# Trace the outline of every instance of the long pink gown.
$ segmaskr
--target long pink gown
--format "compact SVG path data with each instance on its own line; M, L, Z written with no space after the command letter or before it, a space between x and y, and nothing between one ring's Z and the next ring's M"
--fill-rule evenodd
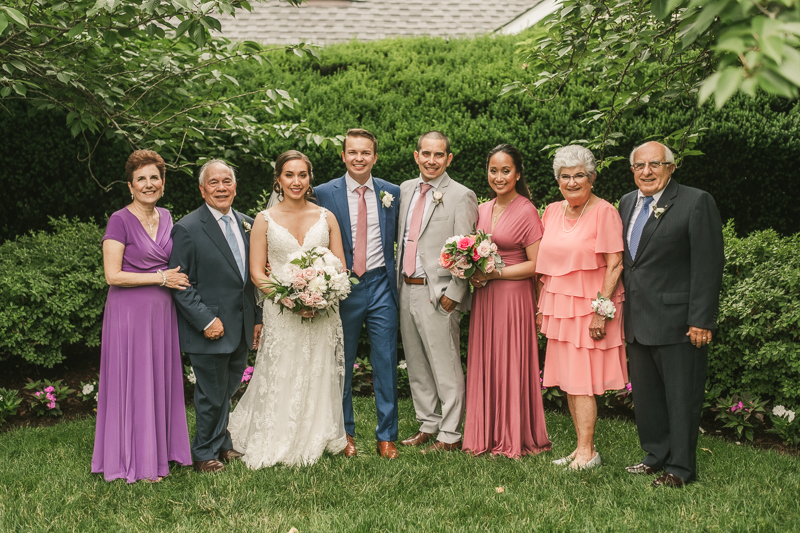
M471 311L466 388L466 415L463 449L477 455L488 452L514 458L549 450L551 445L547 435L540 384L535 312L536 306L533 278L515 281L498 279L475 291ZM527 260L524 248L541 240L543 228L536 208L524 197L518 196L508 206L497 222L492 237L506 266L518 264ZM480 206L477 228L491 234L491 220L495 199Z
M589 328L593 315L591 303L601 289L607 268L604 253L623 252L622 222L619 215L611 204L602 200L581 217L577 225L575 220L563 220L563 202L549 204L543 216L544 232L537 260L537 273L542 274L544 289L540 304L543 320L542 331L548 339L543 380L544 387L558 386L570 395L599 395L608 390L623 389L628 379L622 320L624 289L621 279L611 299L617 308L615 318L605 323L606 336L598 342L590 337Z

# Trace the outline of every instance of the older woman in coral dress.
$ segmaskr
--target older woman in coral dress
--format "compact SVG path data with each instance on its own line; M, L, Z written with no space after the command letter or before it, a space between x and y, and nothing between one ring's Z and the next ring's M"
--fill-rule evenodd
M480 206L477 228L491 234L505 265L503 269L484 274L479 271L469 280L475 289L471 316L467 372L466 413L463 450L476 456L486 452L516 458L550 449L545 422L539 377L537 336L534 323L536 258L543 229L537 210L529 200L530 194L524 180L522 158L519 150L505 143L493 149L487 157L487 175L494 199Z
M543 384L547 387L557 386L567 393L568 404L577 435L577 449L570 454L553 462L577 469L590 468L601 464L601 457L594 447L594 435L597 411L594 395L623 388L627 380L627 370L622 328L622 304L624 292L621 284L623 241L621 219L615 207L591 193L596 176L594 155L587 148L571 144L556 151L553 167L564 200L548 205L543 216L544 234L540 245L536 268L541 277L539 284L539 310L536 324L548 339Z

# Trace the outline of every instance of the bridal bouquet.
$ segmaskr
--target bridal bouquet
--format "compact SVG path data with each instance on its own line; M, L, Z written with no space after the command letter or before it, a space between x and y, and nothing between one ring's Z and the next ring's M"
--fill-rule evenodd
M453 236L448 239L441 251L439 262L440 266L447 269L455 276L462 279L469 278L477 269L486 274L490 273L496 270L500 271L505 266L497 250L496 244L491 241L491 235L481 230L477 230L474 234Z
M278 272L273 271L263 286L267 298L281 307L280 312L287 310L294 312L307 310L326 311L349 295L351 283L357 283L357 280L350 280L347 272L339 260L329 249L322 247L315 247L307 251L294 253L289 256L289 263Z

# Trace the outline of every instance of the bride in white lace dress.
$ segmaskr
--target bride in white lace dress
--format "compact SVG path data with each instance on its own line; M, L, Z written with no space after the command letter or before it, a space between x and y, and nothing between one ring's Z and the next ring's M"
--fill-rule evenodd
M313 314L280 313L280 308L268 299L263 302L263 330L253 374L245 393L231 415L228 427L236 450L244 453L243 460L251 470L279 464L306 465L314 463L324 452L340 453L346 444L342 405L344 373L344 356L341 320L337 309L302 323L302 318L311 318ZM276 190L285 197L281 203L259 214L251 229L250 268L256 286L263 286L267 262L276 273L286 265L290 254L318 246L327 247L345 264L340 233L335 215L307 201L311 178L311 163L304 154L290 150L276 160Z

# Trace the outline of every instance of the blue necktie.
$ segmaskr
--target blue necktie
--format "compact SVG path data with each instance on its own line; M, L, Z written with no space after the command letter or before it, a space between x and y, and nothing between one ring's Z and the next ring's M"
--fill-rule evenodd
M240 252L239 247L230 224L230 217L224 214L221 218L225 225L225 236L237 265L240 271L240 274L243 280L245 271L242 258Z
M632 232L630 237L629 248L631 256L634 260L636 255L639 245L643 229L650 214L649 211L649 206L653 200L653 196L645 196L643 206L636 219L633 226Z

